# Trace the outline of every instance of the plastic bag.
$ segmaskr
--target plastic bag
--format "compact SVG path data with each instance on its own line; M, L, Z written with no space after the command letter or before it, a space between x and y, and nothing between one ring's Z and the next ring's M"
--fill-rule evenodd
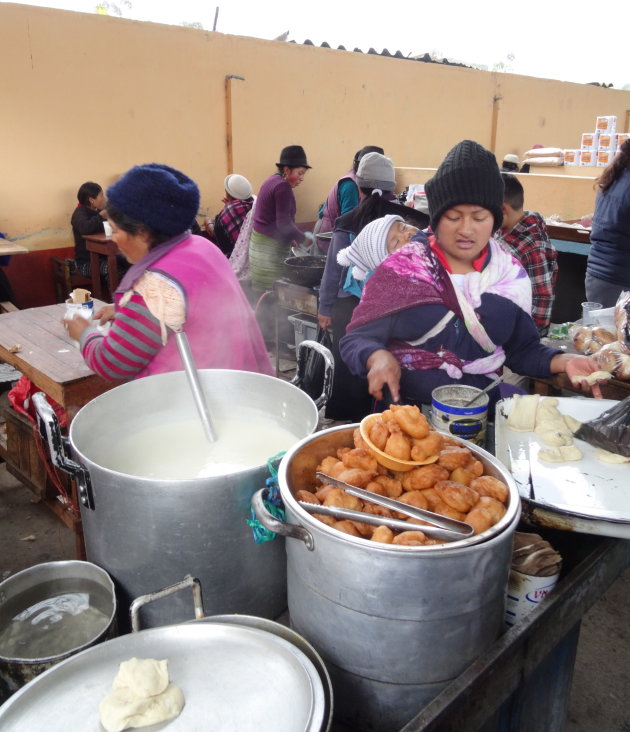
M35 408L32 402L32 395L42 390L35 385L23 374L20 378L8 393L8 399L12 407L19 413L26 417L34 423L36 420L36 415ZM57 403L49 397L46 396L54 411L61 427L65 428L67 424L67 416L65 410Z
M309 349L306 360L304 375L300 388L314 400L318 398L322 393L324 384L325 364L323 356L313 349ZM331 350L332 344L332 340L328 331L318 328L316 341Z
M594 446L630 458L630 396L626 398L594 419L581 425L575 434L576 438L583 440Z

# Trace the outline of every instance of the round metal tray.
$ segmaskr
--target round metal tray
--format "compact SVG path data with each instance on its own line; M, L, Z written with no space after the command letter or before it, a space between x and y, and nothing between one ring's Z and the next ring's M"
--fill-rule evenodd
M169 722L142 728L148 732L156 732L168 726L169 732L207 729L216 732L258 732L262 729L277 732L315 732L322 728L325 716L324 693L317 670L305 654L289 642L277 636L255 628L216 623L190 623L146 630L116 638L72 657L52 668L23 687L0 708L0 728L5 732L45 729L49 732L66 732L69 728L88 732L102 732L98 709L100 701L108 694L120 663L133 657L167 659L170 680L182 689L186 704L180 715Z

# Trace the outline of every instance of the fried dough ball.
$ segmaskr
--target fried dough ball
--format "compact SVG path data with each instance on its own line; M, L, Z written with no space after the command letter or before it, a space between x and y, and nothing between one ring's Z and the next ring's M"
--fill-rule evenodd
M302 501L319 505L320 501L315 494L307 490L300 490L296 492L295 496L298 501Z
M438 481L433 488L444 502L456 510L465 514L476 504L479 498L479 494L471 488L463 484L457 483L451 480Z
M450 475L450 480L468 486L475 477L478 477L468 468L456 468Z
M384 452L388 455L398 460L410 461L411 445L409 438L405 436L397 425L392 425L396 427L390 434L386 442Z
M330 484L323 484L315 493L315 495L320 502L323 502L328 494L332 490L338 490Z
M371 537L371 540L387 544L393 543L394 537L394 533L388 526L380 526L376 527Z
M347 520L340 521L336 521L333 526L336 529L343 532L356 537L361 537L361 533L359 531L356 527L354 522Z
M428 503L423 491L416 490L403 493L398 500L408 505L426 510L428 509Z
M457 510L442 500L440 500L434 507L434 512L446 517L454 519L460 521L464 521L466 514Z
M345 467L342 462L333 456L328 456L322 460L320 464L316 468L316 472L321 472L326 474L331 475L333 470L340 465L342 469Z
M427 502L429 510L435 512L435 506L442 500L434 488L430 488L422 490L422 492Z
M356 468L363 471L376 471L377 463L376 459L369 450L361 448L356 448L344 454L342 458L342 461L346 468Z
M313 514L313 517L325 524L329 526L334 527L337 522L337 520L332 516L325 515L321 514Z
M361 435L360 428L356 428L353 432L353 441L356 448L369 449L367 444Z
M360 511L363 506L362 502L357 497L353 496L338 488L334 488L328 492L323 502L324 506L330 506L350 509Z
M445 468L436 464L422 466L415 468L408 472L403 474L402 485L405 490L422 490L433 487L437 481L448 479L449 471Z
M422 461L438 454L441 450L443 446L443 436L436 431L430 431L427 436L421 439L412 438L411 459L417 461Z
M374 421L369 430L369 438L374 446L381 451L385 450L386 443L390 433L385 424L381 419Z
M396 499L403 493L403 487L401 481L386 475L379 475L373 480L384 488L386 496Z
M381 516L387 518L394 518L394 513L389 509L383 506L366 501L365 501L363 505L363 512L368 513L372 515Z
M352 449L353 448L347 447L342 447L337 449L336 453L339 460L342 460L343 456L344 455Z
M380 483L375 481L371 481L366 485L365 490L383 496L387 497L388 496L386 488Z
M466 466L470 462L472 455L471 451L467 448L463 447L449 447L451 446L445 448L439 453L438 464L451 472L457 468Z
M483 475L484 469L483 464L477 459L473 457L470 463L465 466L465 469L471 472L475 477L479 477Z
M504 504L494 498L487 496L481 496L477 504L472 508L482 508L493 518L493 524L497 523L505 514L507 510Z
M361 470L357 468L347 468L336 477L340 480L354 486L363 488L378 474L373 470Z
M351 522L362 536L366 538L370 538L374 531L375 527L369 524L362 522L355 521L351 521Z
M417 406L407 405L392 405L390 408L394 419L403 432L412 437L421 439L427 436L429 432L429 426L427 421L421 411Z
M467 514L466 513L465 521L473 527L475 534L481 534L494 524L493 518L485 508L475 507Z
M397 545L414 546L418 546L427 544L427 536L421 531L415 531L411 530L402 532L396 536L394 538L392 543Z
M491 476L482 476L475 479L471 482L470 487L479 493L480 496L489 496L503 503L507 500L509 493L508 487L498 479Z
M380 414L381 420L385 423L394 419L391 409L386 409L388 410L385 410Z

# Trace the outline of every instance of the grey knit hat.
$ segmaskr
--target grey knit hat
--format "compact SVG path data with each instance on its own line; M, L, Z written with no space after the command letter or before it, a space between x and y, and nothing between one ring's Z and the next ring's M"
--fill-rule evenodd
M441 217L448 209L460 204L469 204L482 206L490 211L494 218L494 232L500 227L503 219L504 186L494 154L476 142L465 139L450 150L434 175L425 185L425 192L429 203L431 229L435 231Z
M157 232L172 236L182 233L190 228L198 211L200 196L197 184L182 172L166 165L153 163L133 167L108 189L107 194L108 204L135 221L144 224Z
M374 152L364 154L360 161L356 175L357 183L360 188L380 189L384 191L393 191L396 183L393 163L392 160L384 155Z

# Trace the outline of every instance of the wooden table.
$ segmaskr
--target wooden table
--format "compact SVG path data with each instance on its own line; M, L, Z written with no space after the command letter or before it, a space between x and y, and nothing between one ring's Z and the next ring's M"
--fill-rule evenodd
M29 249L24 246L0 237L0 256L28 253Z
M590 230L573 226L567 226L550 224L546 224L546 227L549 238L567 241L590 244Z
M532 387L531 392L546 396L555 395L559 394L561 390L571 391L582 396L589 396L573 385L565 373L555 375L553 378L543 379L531 379ZM624 381L613 378L599 385L604 399L623 400L630 395L630 381Z
M24 374L40 389L66 409L69 422L74 417L79 409L93 398L117 386L119 382L105 380L90 370L85 363L79 350L67 334L62 322L65 311L65 303L0 314L0 359L10 364ZM73 507L53 496L41 496L44 503L70 528L75 532L77 558L81 558L84 553L81 523L77 510L76 483L69 481ZM103 303L98 302L95 307L100 307Z
M108 265L108 285L111 298L119 283L119 279L117 257L119 250L114 240L110 237L103 233L83 235L86 244L86 248L90 253L90 263L93 295L99 299L103 299L103 290L100 277L100 256L106 256Z

